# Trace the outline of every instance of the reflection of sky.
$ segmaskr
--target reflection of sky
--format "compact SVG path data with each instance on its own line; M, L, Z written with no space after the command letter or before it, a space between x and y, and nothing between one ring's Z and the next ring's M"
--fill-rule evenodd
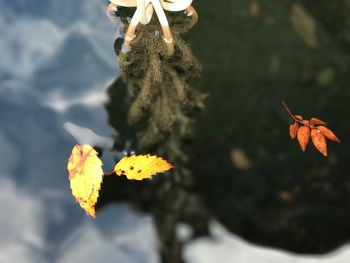
M102 103L106 100L105 89L117 74L113 46L115 31L108 22L103 12L103 6L100 0L88 1L74 0L0 0L0 185L0 262L36 262L92 262L158 262L157 245L154 228L151 217L139 215L125 206L110 206L99 212L96 220L88 218L72 198L67 179L66 162L72 146L76 143L96 143L107 148L111 146L112 141L108 139L113 132L107 127L107 117ZM188 262L239 262L344 263L348 261L347 251L322 259L291 256L281 252L251 246L238 239L215 224L213 230L216 240L204 239L193 242L186 247L184 255Z
M233 235L216 222L212 222L210 225L211 238L203 238L194 241L184 248L184 253L183 253L186 260L191 263L212 263L216 262L229 263L233 262L236 263L350 263L350 246L348 245L337 251L324 256L303 256L294 254L290 254L283 251L262 247L256 246L244 241L240 238Z
M115 34L104 13L102 0L85 1L83 6L81 0L52 0L48 1L36 0L0 0L0 175L0 262L36 262L157 262L156 243L152 219L148 216L141 216L124 206L110 206L100 212L95 220L88 218L72 198L67 180L66 161L74 143L96 143L105 147L110 147L112 142L108 137L112 134L107 125L107 117L103 105L106 87L113 81L117 74L113 45Z

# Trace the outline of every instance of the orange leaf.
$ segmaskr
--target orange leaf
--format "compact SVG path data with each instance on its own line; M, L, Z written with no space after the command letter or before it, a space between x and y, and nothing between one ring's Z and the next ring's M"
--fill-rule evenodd
M307 120L302 120L303 125L308 126L309 126L309 121Z
M154 175L157 173L161 173L170 169L174 166L161 158L156 156L152 156L148 154L149 155L142 155L126 157L122 158L116 165L114 169L115 173L119 176L123 174L126 175L128 179L133 180L140 180L152 177Z
M300 115L294 115L295 118L301 121L303 120L302 116Z
M100 190L103 177L102 163L98 156L97 152L89 145L75 145L69 158L67 169L69 173L70 186L74 197L79 204L90 216L95 217L95 205L99 196L99 190Z
M340 143L340 141L336 136L331 130L324 126L318 126L317 128L322 134L324 136L330 140L333 141Z
M302 151L305 151L310 138L310 131L309 127L305 126L301 126L298 131L297 136L298 141L301 147Z
M325 137L322 134L318 129L315 128L311 130L311 138L313 143L318 151L319 151L325 156L327 156L327 146Z
M299 126L297 122L296 122L292 124L291 124L289 128L290 135L291 139L295 139L296 138Z
M324 125L327 124L323 121L319 119L315 118L311 118L309 122L311 125Z

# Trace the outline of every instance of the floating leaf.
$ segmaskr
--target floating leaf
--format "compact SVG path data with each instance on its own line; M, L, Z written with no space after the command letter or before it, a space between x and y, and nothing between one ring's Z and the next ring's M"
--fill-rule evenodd
M294 139L296 135L302 150L305 151L310 138L310 129L311 131L311 138L313 143L317 150L321 152L325 156L327 156L327 149L326 138L339 143L340 141L332 131L323 125L327 125L325 122L317 118L311 118L310 121L304 119L299 115L293 115L284 101L281 101L284 107L288 114L292 117L295 122L289 126L289 130L291 138ZM300 124L302 127L298 128Z
M303 120L302 116L300 115L294 115L295 118L301 121Z
M283 191L279 192L279 195L280 199L286 203L290 204L294 202L294 197L292 193L288 191Z
M324 156L327 156L327 146L325 137L322 134L318 129L315 128L311 130L311 138L313 143L317 150L321 152Z
M319 71L319 72L317 75L317 84L322 87L326 87L331 85L334 82L335 78L335 71L331 67L327 67L323 69Z
M174 166L161 158L156 156L146 155L139 155L135 156L126 157L122 158L116 165L114 170L117 175L126 175L127 178L131 180L140 180L144 179L149 178L155 174L164 172L172 168Z
M294 4L292 7L291 18L292 23L296 32L304 41L306 45L313 48L317 46L318 42L316 32L316 23L314 19L307 11L304 7L298 4Z
M323 135L324 136L330 140L340 143L340 141L336 136L331 130L324 126L318 126L317 128Z
M296 122L294 122L294 123L290 125L289 132L290 130L290 135L291 139L295 139L296 138L299 127L298 123Z
M297 134L297 138L303 152L304 151L305 151L310 138L310 131L309 127L305 126L301 126L303 127L300 127Z
M302 124L306 126L309 126L309 121L307 120L301 120Z
M261 15L260 8L259 4L257 0L254 0L250 3L249 8L249 13L252 18L256 18L260 16Z
M74 197L79 204L90 216L95 217L95 205L99 196L99 190L100 190L103 177L102 162L98 157L98 153L89 145L75 145L70 156L67 168L69 173L70 186Z
M248 170L252 168L253 164L249 157L247 155L243 150L238 148L235 148L231 150L230 154L231 160L233 164L234 167L239 170Z
M327 124L323 121L317 118L311 118L309 122L311 126L312 125L324 125Z

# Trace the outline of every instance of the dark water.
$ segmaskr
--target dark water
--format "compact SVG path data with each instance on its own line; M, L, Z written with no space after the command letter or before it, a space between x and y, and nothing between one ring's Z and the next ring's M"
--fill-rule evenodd
M258 11L249 11L250 3L246 1L221 1L216 8L208 3L194 3L200 15L200 22L187 36L194 53L203 65L202 77L192 86L209 94L205 110L198 117L195 139L191 141L191 168L194 174L195 184L191 191L198 196L211 220L216 220L228 230L235 234L225 239L230 233L222 233L217 243L194 244L184 252L189 262L214 262L220 254L222 261L261 262L270 258L269 262L313 262L309 259L281 254L275 257L270 250L257 251L234 236L238 235L254 243L301 253L316 254L328 252L346 243L350 236L350 193L348 139L350 134L349 83L350 5L348 1L298 1L302 8L293 6L294 1L260 1ZM0 210L0 262L159 262L157 238L152 216L134 210L125 204L111 202L99 209L97 219L89 219L73 200L67 180L66 163L72 147L75 143L89 143L106 149L103 156L106 171L111 168L116 155L109 152L126 118L122 103L127 94L108 88L119 74L113 48L116 31L107 21L100 1L85 3L76 0L24 1L0 1ZM305 154L288 137L289 120L281 105L281 100L286 100L294 113L298 113L308 118L314 116L324 119L342 140L342 144L329 143L329 158L324 158L309 145ZM239 149L247 155L252 165L242 171L233 165L230 155L233 149ZM323 262L346 262L350 257L344 253L340 256L325 258ZM309 17L305 10L316 25L316 41ZM104 194L112 200L111 188ZM301 22L293 25L291 16ZM117 200L128 200L129 193Z
M349 35L349 1L330 2L324 1L260 1L258 14L246 1L221 1L226 11L222 14L206 6L198 6L201 17L211 17L202 21L201 27L207 29L206 40L202 39L201 32L195 30L191 36L192 46L202 61L204 69L199 85L210 94L206 110L199 124L197 160L202 160L195 164L203 197L211 210L226 227L251 241L304 253L324 253L349 240L350 232L349 217L349 154L348 150L349 124ZM308 118L315 116L324 118L343 140L341 144L329 143L329 157L324 159L310 144L305 154L301 152L297 145L288 138L288 124L291 123L281 106L281 100L286 100L294 113ZM234 168L230 155L233 148L243 150L252 162L252 166L244 171ZM216 26L216 30L208 29Z

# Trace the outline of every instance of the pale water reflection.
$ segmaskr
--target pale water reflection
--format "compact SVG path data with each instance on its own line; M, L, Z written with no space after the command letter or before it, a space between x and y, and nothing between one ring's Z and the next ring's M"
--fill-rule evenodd
M112 262L116 259L120 262L157 262L156 241L152 219L148 216L140 215L124 206L110 206L102 210L96 220L88 218L73 201L67 180L66 163L72 146L76 143L103 143L102 146L111 147L110 135L114 132L106 125L107 119L103 104L106 100L105 89L113 81L117 74L113 45L115 34L104 15L100 1L90 1L82 6L81 1L0 1L0 30L1 34L0 47L1 58L0 63L0 198L0 262L73 262L77 261L90 262Z

